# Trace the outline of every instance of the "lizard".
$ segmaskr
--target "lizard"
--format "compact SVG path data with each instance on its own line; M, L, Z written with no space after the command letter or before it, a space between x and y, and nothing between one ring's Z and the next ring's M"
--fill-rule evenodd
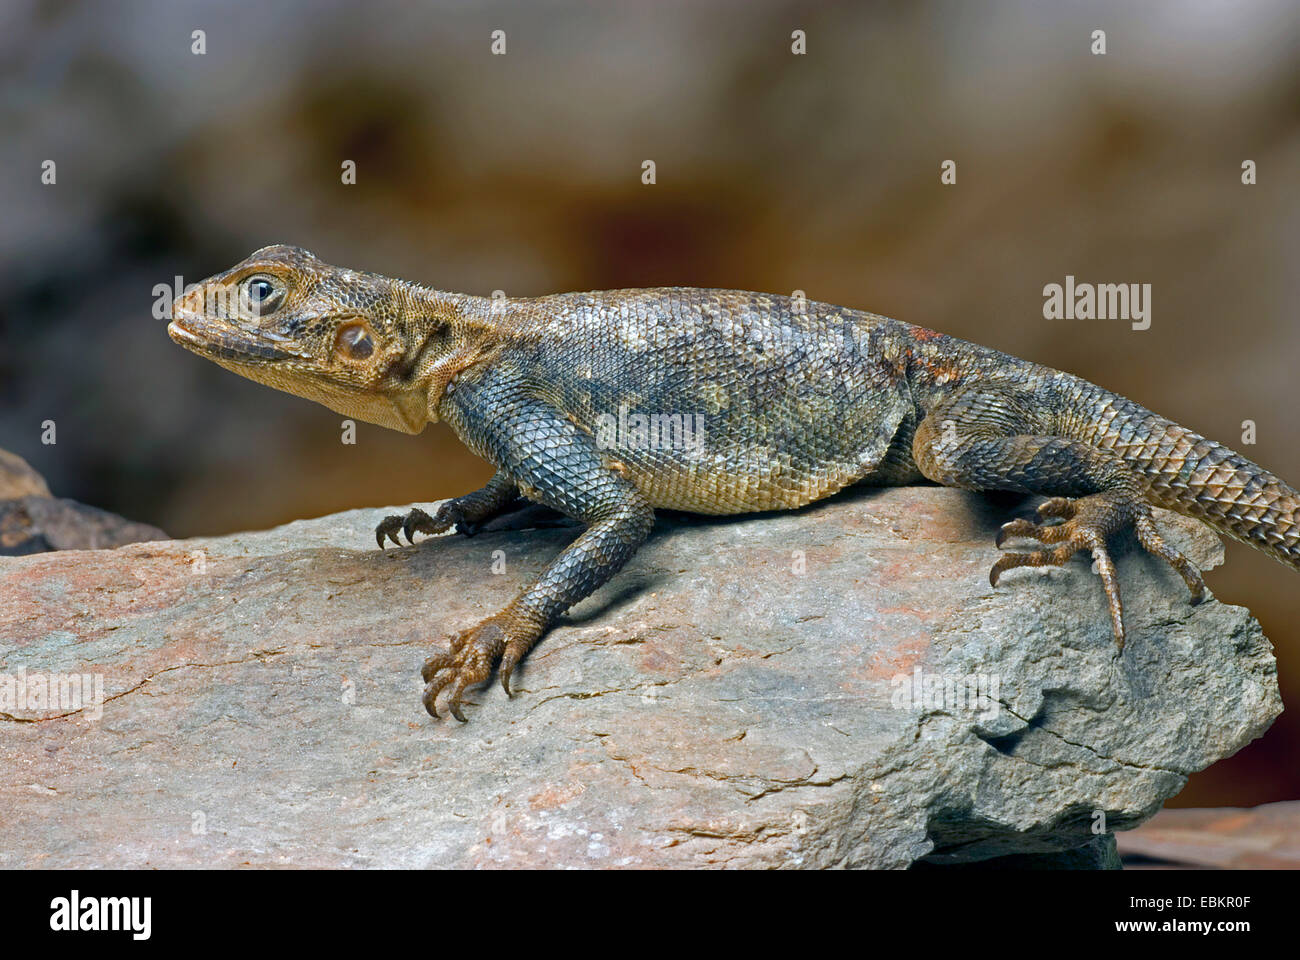
M464 693L497 673L508 696L516 665L563 612L613 577L651 533L657 508L720 515L798 508L855 484L895 485L927 481L974 491L1002 490L1044 496L1036 519L1014 518L1000 528L995 547L1014 537L1038 542L1040 549L1001 553L989 572L991 586L1014 567L1063 566L1077 551L1091 553L1107 599L1117 656L1124 652L1124 611L1108 538L1126 528L1182 577L1195 604L1206 595L1200 570L1161 536L1152 506L1181 511L1300 570L1300 491L1233 451L1077 376L918 326L822 302L742 291L677 287L502 298L450 293L387 276L331 266L299 247L273 244L176 298L167 332L176 343L245 377L323 404L340 414L413 434L440 420L497 471L482 489L443 502L432 514L418 508L384 519L375 530L378 546L451 531L467 535L522 500L538 502L580 522L586 529L500 611L456 633L422 665L424 708L437 719L440 694L447 712L462 722ZM699 425L693 444L680 427Z

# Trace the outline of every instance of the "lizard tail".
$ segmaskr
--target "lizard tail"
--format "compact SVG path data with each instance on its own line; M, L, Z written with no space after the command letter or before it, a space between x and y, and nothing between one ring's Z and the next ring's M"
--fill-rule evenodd
M1126 437L1120 430L1115 449L1142 477L1152 500L1161 506L1202 520L1219 531L1266 552L1284 564L1300 570L1300 492L1260 466L1224 446L1146 411L1144 429L1136 429Z

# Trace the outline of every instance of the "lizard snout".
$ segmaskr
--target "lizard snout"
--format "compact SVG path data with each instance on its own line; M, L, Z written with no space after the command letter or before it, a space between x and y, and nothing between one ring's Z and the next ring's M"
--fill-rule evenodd
M204 326L204 311L205 297L203 284L186 291L172 301L172 318L167 327L168 336L175 342L184 346L195 346L202 345L204 341L196 332Z

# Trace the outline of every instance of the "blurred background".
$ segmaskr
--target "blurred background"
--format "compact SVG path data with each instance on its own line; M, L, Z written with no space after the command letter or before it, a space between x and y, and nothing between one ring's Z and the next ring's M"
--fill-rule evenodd
M1300 220L1300 7L1287 0L1144 2L683 3L467 2L80 3L3 0L0 28L0 446L27 458L57 494L109 509L182 537L262 527L348 508L425 501L470 491L492 473L440 425L415 438L359 423L357 446L340 445L340 418L323 408L241 379L172 345L154 314L155 285L199 281L275 241L302 245L327 261L465 292L519 296L624 286L695 285L791 293L899 317L1075 373L1129 396L1300 483L1297 280ZM1251 607L1276 645L1283 694L1291 708L1263 739L1195 778L1171 806L1245 805L1300 797L1300 577L1260 554L1231 543L1227 565L1206 577L1218 597ZM1043 320L1043 285L1079 281L1152 284L1152 322ZM942 161L956 161L957 184L940 184ZM1242 161L1256 162L1258 185L1242 185ZM806 55L791 54L792 30L806 31ZM1090 54L1094 29L1106 31L1106 55ZM491 55L492 30L505 31L506 55ZM356 161L356 185L341 184L342 161ZM41 444L44 420L56 421L58 444ZM656 162L657 184L641 184L643 160ZM43 161L56 161L57 184L41 184ZM1241 443L1244 420L1256 423L1256 444ZM193 30L205 31L206 53L193 54Z

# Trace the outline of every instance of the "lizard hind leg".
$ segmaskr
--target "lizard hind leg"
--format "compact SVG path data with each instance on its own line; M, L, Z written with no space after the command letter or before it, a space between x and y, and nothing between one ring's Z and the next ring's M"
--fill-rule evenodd
M929 411L918 427L913 442L913 458L924 476L939 483L975 490L1008 490L1049 496L1039 509L1040 523L1019 519L1004 525L997 538L999 548L1008 537L1026 537L1044 544L1044 549L1003 555L991 568L989 580L995 587L1004 571L1020 567L1062 566L1077 552L1085 550L1092 554L1106 594L1116 643L1122 652L1125 632L1118 576L1106 542L1111 534L1132 526L1144 548L1168 562L1182 576L1196 603L1204 594L1204 584L1195 566L1160 536L1141 482L1128 463L1112 451L1057 433L1071 428L1052 412L1051 399L1011 389L989 386L958 392Z
M1137 493L1124 487L1076 498L1053 497L1038 507L1039 517L1055 523L1037 523L1024 519L1013 520L1001 527L995 544L1000 548L1008 538L1018 537L1034 539L1053 548L1028 552L1004 554L990 569L990 584L996 587L1003 572L1022 566L1064 565L1076 552L1087 550L1093 557L1107 597L1116 642L1122 652L1125 634L1118 577L1107 544L1110 535L1132 524L1143 547L1168 562L1187 584L1193 604L1203 599L1205 588L1200 572L1184 555L1165 541L1154 522L1150 505Z

